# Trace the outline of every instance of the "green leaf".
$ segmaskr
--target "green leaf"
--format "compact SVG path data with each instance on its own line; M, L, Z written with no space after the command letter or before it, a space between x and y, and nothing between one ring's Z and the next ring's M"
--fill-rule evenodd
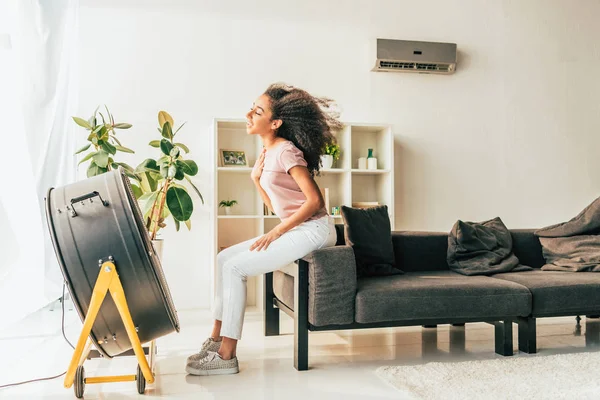
M118 145L115 146L116 150L127 153L134 153L134 151L128 148Z
M161 133L164 138L171 140L173 139L173 136L171 124L168 121L164 123L164 124L162 127L162 131Z
M113 125L113 127L117 129L128 129L132 127L132 124L126 123L118 123Z
M91 130L93 129L91 125L85 120L81 118L77 117L72 117L75 123L76 123L80 126L85 128L89 130Z
M203 204L204 204L203 196L202 195L198 189L187 175L185 178L189 183L198 195L200 198Z
M195 176L198 172L198 167L196 163L194 161L190 160L176 160L176 165L183 170L184 173L191 176Z
M187 123L187 121L185 122L178 128L177 129L173 134L174 137L180 129Z
M191 229L191 219L187 219L189 220L184 221L184 222L187 227L189 232Z
M88 150L91 145L92 144L88 144L84 146L75 152L75 154L78 154L83 152L87 150Z
M99 113L101 116L103 123L103 125L106 125L106 122L104 117L102 113L100 111Z
M109 133L107 128L106 125L100 125L101 129L98 131L97 135L99 140L108 141L109 137Z
M87 176L88 178L99 175L108 172L108 168L103 168L97 165L93 162L92 162L88 168L87 172Z
M151 172L159 172L159 169L155 160L149 158L145 160L136 167L135 171L136 173Z
M131 182L131 187L134 195L135 197L139 202L139 198L143 195L142 189L138 186L132 183Z
M140 180L140 184L142 188L145 193L156 191L158 185L157 182L158 178L161 176L152 172L143 172L139 174Z
M117 136L111 135L110 134L110 138L111 138L120 146L122 146L121 142L115 137Z
M105 108L107 112L108 118L109 116L109 120L112 126L113 124L114 126L114 119L107 106L105 104Z
M178 180L183 180L185 176L185 175L182 169L177 166L176 167L176 172L174 176L175 179Z
M159 127L157 127L158 132L162 135L162 129Z
M108 142L104 142L104 140L101 145L101 147L106 153L113 154L113 155L116 154L117 148L113 145ZM98 165L101 165L99 162Z
M88 160L97 154L96 152L90 152L92 153L88 153L78 164L79 165L84 162Z
M171 187L167 190L166 203L170 211L174 218L180 221L185 221L189 219L192 214L193 210L193 203L191 198L186 191L176 187Z
M135 173L134 168L129 165L125 163L121 162L115 162L114 164L123 168L124 170L133 174Z
M104 126L103 125L99 125L91 132L95 133L99 132Z
M94 162L97 165L101 168L105 168L106 170L108 163L108 154L106 151L100 150L93 156Z
M149 142L149 145L156 148L160 147L160 145L161 141L159 140L153 140Z
M167 139L162 139L160 145L161 150L165 155L169 155L171 150L173 147L173 146L170 141L166 140Z
M157 160L156 161L156 162L159 167L163 165L167 166L166 167L170 166L170 157L168 156L163 156Z
M180 227L180 222L171 214L173 217L173 221L174 219L176 231L179 231Z
M175 147L176 146L184 150L186 152L184 153L189 153L190 151L188 147L181 143L175 143Z
M143 215L145 215L151 211L153 205L157 198L159 191L144 194L138 199L138 203L140 206L140 211L141 209Z

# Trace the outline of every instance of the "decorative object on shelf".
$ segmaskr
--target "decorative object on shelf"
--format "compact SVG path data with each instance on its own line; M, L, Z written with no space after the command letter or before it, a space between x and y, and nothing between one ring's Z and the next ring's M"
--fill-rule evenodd
M93 115L87 120L77 117L72 117L75 123L84 128L90 132L87 139L90 143L79 149L75 154L78 154L88 150L93 145L93 150L84 157L79 163L80 164L91 159L90 165L87 170L87 178L102 174L126 164L114 162L113 156L119 151L127 153L134 153L134 151L128 148L122 146L120 141L116 137L116 129L128 129L133 126L128 123L115 123L113 116L105 105L107 115L106 117L99 111L99 105L95 110ZM103 121L99 125L97 116L98 113Z
M380 205L379 202L375 201L373 202L352 202L352 208L365 209L366 209L379 206Z
M358 160L358 169L364 170L367 169L367 159L364 157L360 157Z
M322 169L326 170L331 169L335 161L339 159L340 155L340 146L335 143L330 143L325 145L323 149L323 155L321 155L321 159Z
M248 163L246 157L245 151L235 150L220 149L221 165L224 167L248 167Z
M185 160L181 154L190 152L186 145L174 141L176 135L184 124L174 131L172 128L174 124L173 118L165 111L158 112L159 130L163 138L159 140L154 140L149 143L151 147L160 148L162 155L158 160L146 159L133 170L128 170L124 168L129 177L137 182L137 191L141 194L138 198L143 217L151 239L155 241L158 230L166 226L165 219L172 215L176 228L179 232L180 222L184 222L190 231L191 223L190 218L193 212L193 202L186 187L176 182L186 180L204 203L202 195L195 185L191 182L190 176L195 176L198 171L198 165L192 160Z
M367 163L367 169L372 170L376 170L377 168L377 157L376 159L373 155L373 149L369 148L368 150Z
M226 215L231 215L231 207L235 205L236 204L238 204L236 200L223 200L219 203L219 207L223 207Z
M341 210L339 206L335 206L331 208L331 215L341 215Z

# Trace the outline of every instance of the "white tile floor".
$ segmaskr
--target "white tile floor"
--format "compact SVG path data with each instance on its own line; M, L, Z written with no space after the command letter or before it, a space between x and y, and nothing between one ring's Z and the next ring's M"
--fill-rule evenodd
M413 327L310 333L309 371L297 372L293 367L293 321L282 312L281 336L265 338L262 333L262 314L256 310L249 310L246 316L243 339L238 346L240 373L236 375L209 377L188 376L184 370L185 358L195 351L210 331L211 322L208 310L178 312L182 329L180 334L172 334L158 340L158 352L155 383L147 387L145 396L138 395L134 382L86 385L85 399L127 399L153 397L169 399L343 399L400 399L402 395L375 375L376 368L383 365L406 365L437 361L448 362L501 357L494 353L493 326L485 324L467 324L465 329L443 326L433 329ZM60 332L60 307L54 311L42 310L23 321L13 328L0 333L0 385L13 382L58 374L66 370L72 351L64 341ZM568 353L597 349L599 339L588 337L586 346L586 332L599 331L600 321L583 319L580 333L575 332L575 317L542 319L538 321L538 351L545 354ZM61 378L0 390L0 398L13 399L74 399L73 389L64 389ZM85 362L86 376L134 374L137 363L133 357L122 357L111 360L96 359ZM74 310L66 311L67 335L74 343L81 324ZM514 336L516 352L517 334L515 326ZM517 353L516 358L529 355Z

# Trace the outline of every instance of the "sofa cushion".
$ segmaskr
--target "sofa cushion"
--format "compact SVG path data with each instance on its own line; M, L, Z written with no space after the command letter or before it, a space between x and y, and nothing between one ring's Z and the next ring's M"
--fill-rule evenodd
M273 289L274 295L288 307L293 310L294 306L294 278L292 275L285 272L281 270L278 270L273 272Z
M532 316L539 317L557 315L574 315L579 312L583 313L595 311L600 312L600 274L589 272L567 272L534 270L534 271L497 274L493 278L517 283L526 287L531 291L533 297L532 310Z
M395 275L404 273L399 269L395 267L395 258L391 235L391 228L387 205L363 209L359 209L342 206L341 212L345 223L345 241L354 251L358 277Z
M427 271L429 272L407 273L399 276L366 278L358 280L358 287L356 299L356 321L360 323L372 323L388 321L432 320L454 318L480 318L485 321L490 318L514 316L528 316L531 311L531 293L527 288L516 283L484 276L464 276L451 271Z
M466 222L458 220L453 227L448 237L447 261L451 270L464 275L489 275L516 270L528 270L532 268L519 265L519 260L514 254L512 248L512 238L511 234L499 217L482 222Z

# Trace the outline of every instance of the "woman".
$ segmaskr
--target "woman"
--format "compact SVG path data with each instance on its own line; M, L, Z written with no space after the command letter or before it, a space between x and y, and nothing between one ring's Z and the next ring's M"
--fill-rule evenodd
M341 124L329 109L332 100L313 97L304 90L280 84L275 84L268 87L264 94L257 99L247 114L247 133L260 136L264 147L251 173L251 178L255 184L265 204L281 219L281 223L264 235L232 246L219 253L217 257L217 284L213 313L215 320L211 336L202 345L200 352L189 357L186 369L189 374L200 375L232 374L239 372L236 348L241 335L246 303L247 277L272 272L303 257L317 249L334 246L336 242L336 234L333 219L329 216L319 189L313 178L319 170L320 155L325 144L334 141L332 130L340 128Z

